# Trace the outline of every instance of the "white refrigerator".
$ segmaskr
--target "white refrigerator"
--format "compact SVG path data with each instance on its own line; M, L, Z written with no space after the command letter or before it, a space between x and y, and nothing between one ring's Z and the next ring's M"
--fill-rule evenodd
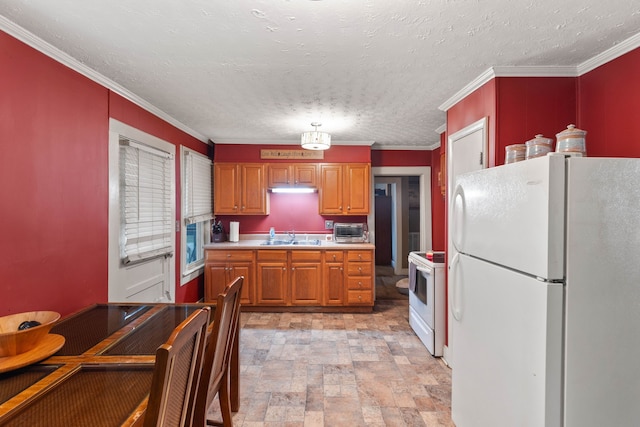
M457 251L449 266L449 305L453 318L452 418L457 427L563 426L567 427L640 426L640 159L582 158L553 153L546 156L458 176L451 200L453 250Z

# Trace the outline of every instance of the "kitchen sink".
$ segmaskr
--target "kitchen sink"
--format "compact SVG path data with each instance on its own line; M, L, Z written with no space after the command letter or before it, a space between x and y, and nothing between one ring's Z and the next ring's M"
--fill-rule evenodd
M290 240L267 240L263 242L262 241L261 245L277 246L281 246L293 244L292 243Z
M317 239L312 239L310 240L267 240L261 243L261 245L272 246L287 246L291 245L300 246L321 246L321 240Z

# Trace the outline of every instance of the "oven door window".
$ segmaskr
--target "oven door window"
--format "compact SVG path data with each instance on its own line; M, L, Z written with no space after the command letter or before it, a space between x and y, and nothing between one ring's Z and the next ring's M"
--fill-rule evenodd
M417 267L416 276L416 280L415 295L423 304L428 305L430 302L428 296L428 288L430 287L432 279L431 269L425 269L421 267Z

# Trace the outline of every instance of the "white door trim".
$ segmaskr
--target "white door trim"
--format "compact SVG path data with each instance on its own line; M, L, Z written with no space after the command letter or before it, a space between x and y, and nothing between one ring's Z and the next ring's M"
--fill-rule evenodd
M370 205L372 207L368 216L368 222L371 242L375 243L375 202L375 177L386 176L418 176L420 185L420 251L432 250L431 191L431 166L412 167L408 166L400 166L398 167L371 167L372 178L371 181L372 188ZM408 274L408 269L399 269L402 263L396 262L395 274L404 275ZM401 230L396 230L396 236L401 235ZM400 243L396 247L398 251L402 250ZM398 260L397 252L392 258Z
M114 294L120 266L120 252L119 248L120 238L120 193L119 156L119 136L122 135L173 155L175 160L176 148L173 144L139 130L110 117L109 122L109 201L108 228L109 239L108 248L108 302L119 302L120 298ZM175 302L175 266L176 256L168 258L169 275L168 294L168 302ZM171 181L173 186L172 192L173 196L172 205L176 207L175 198L175 168L173 169ZM172 208L172 224L176 223L176 210ZM172 251L175 256L175 237L172 241Z

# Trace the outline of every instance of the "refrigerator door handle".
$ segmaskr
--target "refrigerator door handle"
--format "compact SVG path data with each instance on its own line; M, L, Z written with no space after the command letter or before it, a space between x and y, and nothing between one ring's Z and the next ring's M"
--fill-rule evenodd
M449 278L451 282L451 294L449 298L449 304L452 315L456 321L460 321L462 317L462 313L460 309L459 304L457 304L459 292L457 282L456 272L460 257L459 253L455 253L452 259L450 267L450 273Z
M451 202L452 233L451 240L456 252L461 252L459 248L463 247L464 231L463 229L465 212L466 208L466 203L464 191L461 185L457 185L454 191Z

